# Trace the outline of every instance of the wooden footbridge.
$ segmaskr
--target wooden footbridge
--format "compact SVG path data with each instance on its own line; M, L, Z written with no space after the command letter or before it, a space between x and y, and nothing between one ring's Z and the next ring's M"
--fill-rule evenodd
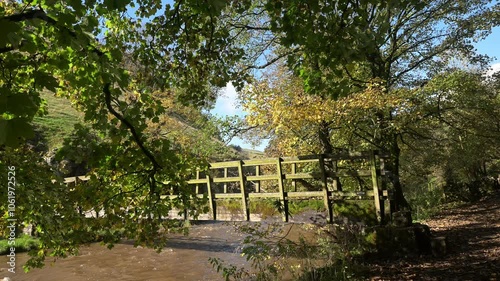
M386 211L391 203L390 194L386 187L384 161L388 156L374 151L366 152L301 156L231 161L211 163L207 172L198 171L188 183L193 186L196 196L200 197L207 196L210 209L210 217L214 220L218 220L217 202L221 200L237 200L241 202L241 209L244 220L250 220L250 202L253 200L272 199L281 206L283 221L287 222L290 216L289 211L289 201L297 199L323 199L328 221L333 221L333 203L345 200L373 200L377 217L380 223L384 223L386 216ZM87 177L74 177L65 179L66 183L85 181ZM172 193L165 196L174 198L178 195Z

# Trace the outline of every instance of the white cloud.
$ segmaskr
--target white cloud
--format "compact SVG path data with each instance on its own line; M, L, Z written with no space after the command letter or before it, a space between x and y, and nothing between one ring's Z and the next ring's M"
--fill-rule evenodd
M239 105L239 101L237 92L233 85L229 82L226 87L221 90L217 99L215 106L211 111L211 113L220 117L232 116L237 115L241 117L245 116L246 112L242 110ZM238 145L243 148L250 149L254 149L258 150L263 151L267 145L268 140L263 140L262 144L256 147L251 144L245 140L238 137L236 137L231 140L230 144Z
M238 115L242 116L244 113L238 106L239 102L238 101L238 96L236 90L230 81L226 86L226 87L222 89L218 98L216 102L215 107L212 111L214 113L221 116L232 115Z
M495 73L499 71L500 71L500 63L496 63L492 65L491 66L487 72L486 70L486 76L489 77L490 77Z

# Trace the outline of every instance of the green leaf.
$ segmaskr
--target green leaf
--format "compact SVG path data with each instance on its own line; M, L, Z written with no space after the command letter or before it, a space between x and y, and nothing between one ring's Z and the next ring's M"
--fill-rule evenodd
M22 37L16 33L20 30L20 26L17 24L13 22L5 20L0 20L0 47L5 46L8 44L13 45L17 45Z
M111 10L125 11L126 6L132 1L129 0L104 0L104 6Z
M32 116L38 111L40 99L37 100L35 96L32 96L26 93L16 93L9 92L3 93L0 97L0 113L8 112L17 116L21 116L25 117L28 116Z
M34 135L33 129L26 118L16 118L9 120L4 120L0 119L0 146L5 145L9 147L16 147L20 145L26 139L32 138Z

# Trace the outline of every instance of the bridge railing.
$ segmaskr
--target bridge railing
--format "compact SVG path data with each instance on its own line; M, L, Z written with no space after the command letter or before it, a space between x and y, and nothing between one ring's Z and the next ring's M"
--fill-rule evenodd
M240 199L244 220L250 220L250 200L256 200L266 198L277 199L282 207L282 218L286 223L289 219L289 199L322 199L326 210L328 222L333 220L333 201L348 199L373 199L376 215L380 223L384 223L385 213L385 202L390 200L390 193L387 189L385 177L384 162L388 156L374 151L365 152L301 156L231 161L211 163L208 172L198 172L187 182L195 188L195 193L200 197L208 195L211 219L218 220L217 200ZM372 188L354 191L343 191L340 178L367 178ZM341 169L338 164L342 161L360 161L362 167L355 169ZM65 178L66 183L88 180L86 177ZM297 184L308 185L308 191L298 191ZM175 198L177 194L170 194L165 196Z

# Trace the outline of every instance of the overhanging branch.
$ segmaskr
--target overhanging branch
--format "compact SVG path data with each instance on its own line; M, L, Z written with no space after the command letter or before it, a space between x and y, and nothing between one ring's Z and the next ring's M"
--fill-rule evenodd
M20 22L38 19L46 22L47 23L67 32L70 37L74 39L78 39L78 34L74 31L66 27L61 25L54 19L47 15L43 9L39 8L40 9L35 9L24 11L20 13L2 17L0 21ZM90 50L95 53L100 57L105 54L95 46L89 44ZM2 53L2 49L0 49L0 53ZM10 49L6 51L11 51Z
M112 107L111 100L110 83L106 83L103 89L105 96L105 100L108 111L112 114L119 120L128 128L132 135L134 140L140 148L143 153L148 157L154 166L154 170L158 170L162 168L153 155L145 146L134 126L126 119Z

